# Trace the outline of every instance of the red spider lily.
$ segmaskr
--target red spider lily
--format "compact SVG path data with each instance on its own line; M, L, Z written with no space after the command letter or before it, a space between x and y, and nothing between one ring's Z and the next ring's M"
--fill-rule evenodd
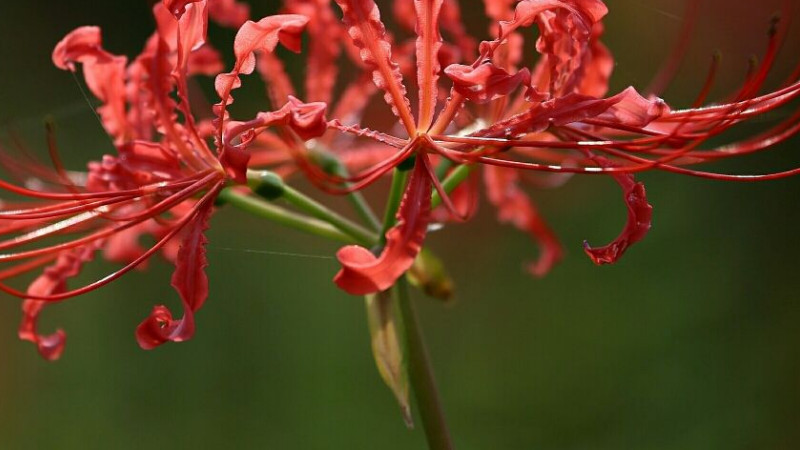
M441 0L400 0L393 2L396 21L417 34L412 44L396 43L384 25L378 5L373 0L337 0L351 44L357 49L361 68L368 72L404 131L390 134L347 123L334 115L330 128L357 137L362 147L349 145L345 155L381 153L375 164L346 179L331 177L299 161L314 182L331 192L344 192L333 186L344 181L352 182L347 191L364 187L408 158L415 157L415 169L398 215L398 224L386 236L386 244L376 256L363 247L346 247L337 254L344 268L336 277L337 284L352 295L385 290L410 267L421 246L432 214L425 192L435 188L448 210L457 215L465 188L448 197L435 173L434 163L457 165L483 164L490 201L498 207L500 218L532 234L543 246L539 261L531 266L532 273L543 276L562 255L561 247L519 185L518 169L557 173L609 174L621 186L629 213L628 223L618 238L602 248L586 247L586 253L598 264L612 263L649 231L652 212L642 184L634 181L633 173L655 169L721 180L768 180L797 174L798 169L760 176L734 176L691 169L686 166L762 150L797 133L797 114L758 137L715 148L701 149L701 144L746 120L782 106L800 96L800 86L794 77L784 89L758 96L781 39L773 33L767 58L738 94L728 102L704 108L673 110L657 96L643 97L632 88L605 98L614 60L600 40L606 8L600 0L561 0L485 1L487 16L499 22L492 30L495 38L481 43L476 58L463 65L456 62L474 56L474 41L459 22L458 2ZM541 33L535 44L541 58L532 69L521 68L524 40L520 30L536 25ZM331 20L327 2L287 1L288 8L317 6L309 22ZM338 28L330 25L330 43L311 47L328 49L325 57L310 57L310 63L328 64L338 54L333 39L339 39ZM407 93L413 87L418 92L416 114ZM323 77L326 94L320 98L330 98L330 80ZM710 87L707 83L696 105L702 104ZM447 78L452 82L449 95L443 95ZM407 89L404 77L417 81Z
M244 124L230 120L225 110L240 73L249 73L247 61L255 51L271 52L279 40L292 49L307 19L301 16L275 16L258 23L246 22L247 7L231 1L198 0L158 4L153 9L158 27L143 51L132 63L103 49L98 27L80 27L66 36L55 48L52 59L58 68L75 71L80 63L88 88L103 104L97 109L103 124L117 146L117 154L89 164L84 184L74 184L52 151L57 172L40 171L55 188L48 191L31 190L0 181L1 188L38 202L17 208L7 205L0 214L0 233L12 236L1 242L0 262L11 266L0 272L1 281L44 267L43 273L23 292L0 282L0 289L23 299L24 318L19 332L20 338L34 342L45 359L57 359L63 351L66 336L62 330L48 336L39 333L35 325L43 307L102 287L142 264L161 249L176 266L171 282L183 302L184 316L175 320L166 306L157 306L137 330L137 340L147 350L168 341L184 341L194 334L194 315L208 296L204 234L218 193L230 181L244 181L248 155L243 151L261 127L282 125L292 128L297 134L312 137L315 129L325 131L324 121L316 126L310 123L319 106L305 105L293 99L274 113L264 113ZM223 100L214 124L195 122L189 98L188 80L191 75L217 73L223 68L217 52L206 43L208 15L226 25L243 26L236 41L237 68L220 80L234 80L219 89ZM66 286L101 249L109 260L125 263L124 267L97 281L71 290ZM139 236L146 234L156 237L156 243L146 249L139 246ZM56 239L60 242L33 249L20 249L46 238ZM217 148L208 145L213 136Z
M185 315L176 321L167 307L157 306L136 332L143 348L189 339L194 331L194 315L208 296L204 234L218 193L229 183L245 184L248 169L269 167L284 176L301 171L325 193L346 194L365 188L395 169L400 172L413 167L394 222L374 249L347 245L336 254L343 267L334 280L347 293L362 295L387 290L414 265L432 220L465 219L475 207L475 180L455 188L447 180L465 176L480 165L490 202L497 208L499 219L528 233L541 244L539 259L529 267L533 275L545 275L562 257L561 245L523 189L523 170L549 174L543 184L556 184L575 173L611 176L622 189L629 221L617 238L604 247L585 246L586 253L597 264L612 263L648 232L653 214L643 186L633 178L638 171L659 170L720 180L771 180L800 173L800 169L758 176L727 175L689 168L694 165L761 151L800 132L800 111L760 135L708 149L704 144L735 126L800 98L800 69L777 91L761 93L786 29L775 27L765 58L740 90L721 103L703 107L713 80L713 70L692 109L675 110L654 95L641 95L633 87L607 96L614 58L601 41L606 6L599 0L484 0L487 15L492 21L491 38L480 43L466 32L457 0L396 0L392 4L397 25L414 34L407 42L392 35L382 21L380 9L374 0L285 0L283 14L248 22L246 7L232 0L165 0L153 8L158 30L132 63L101 48L99 29L84 26L67 36L53 52L56 66L73 71L81 64L88 87L103 104L97 111L118 152L90 165L86 184L74 183L56 159L56 173L30 170L61 190L35 191L0 182L0 187L40 202L34 206L6 207L0 214L0 232L13 236L0 244L14 252L0 255L0 262L11 265L0 273L0 281L48 266L25 293L0 283L0 289L26 299L20 337L35 342L43 355L54 360L63 350L64 333L41 336L34 327L43 305L96 289L140 265L161 249L177 265L172 282L181 297ZM256 71L266 83L271 109L246 120L232 120L229 110L243 77ZM213 107L214 121L196 121L189 99L190 76L214 74L218 101ZM209 16L223 25L240 27L234 42L235 66L224 74L218 53L205 41ZM94 283L69 291L66 285L99 250L125 267ZM274 51L279 44L300 53L304 30L308 35L306 77L296 87ZM382 132L368 127L364 117L372 97L379 92L394 117ZM525 44L523 29L538 27L535 47L540 59L531 67L523 67ZM321 167L320 156L331 153L342 161L347 174ZM52 237L63 242L33 250L19 248ZM156 245L142 249L137 239L144 233L156 237ZM673 63L654 86L664 85ZM435 210L433 198L441 199L444 209ZM339 66L348 60L354 71Z
M494 39L480 43L479 49L460 21L459 3L452 0L398 0L391 3L397 24L417 34L411 42L398 42L387 30L375 1L338 0L344 23L340 24L329 0L285 0L285 12L303 15L308 18L309 44L305 82L307 101L327 102L331 107L330 133L306 143L292 135L263 133L253 140L251 166L270 167L285 175L302 169L317 186L330 193L345 193L364 188L414 155L417 166L406 194L424 192L426 183L436 189L450 213L463 216L456 204L471 204L470 183L459 188L450 199L433 171L434 162L455 165L483 164L489 199L498 209L500 221L512 223L538 240L542 248L539 259L530 270L541 277L562 257L561 246L519 184L521 180L515 169L560 173L609 174L622 186L630 219L618 238L597 250L586 245L586 253L598 264L612 263L649 230L651 211L642 185L633 179L633 173L654 169L712 178L739 180L769 179L792 175L797 171L754 177L730 176L688 169L684 166L757 151L797 133L796 116L757 138L701 151L700 144L745 120L788 103L799 95L796 83L764 96L756 96L773 61L780 38L774 35L762 66L732 101L708 108L673 111L658 97L643 97L631 88L611 97L605 97L614 59L600 40L606 8L600 0L568 0L484 1L487 15L498 24L491 29ZM338 254L344 267L335 280L349 293L360 294L386 289L409 267L422 244L429 221L443 216L423 205L400 207L397 228L386 235L386 244L374 258L364 247L346 247ZM269 86L268 93L273 104L283 104L297 92L279 59L268 53L261 56L255 66ZM372 93L380 91L402 129L391 134L369 129L358 123ZM346 178L326 173L309 161L309 155L319 149L334 152L354 174ZM535 47L541 56L534 68L521 68L524 44L521 29L536 25L541 33ZM336 100L334 93L336 77L341 74L335 63L344 52L361 72ZM407 92L417 89L416 114ZM711 86L707 83L696 104L701 105ZM449 96L445 92L448 77L452 83ZM404 78L416 81L407 87Z

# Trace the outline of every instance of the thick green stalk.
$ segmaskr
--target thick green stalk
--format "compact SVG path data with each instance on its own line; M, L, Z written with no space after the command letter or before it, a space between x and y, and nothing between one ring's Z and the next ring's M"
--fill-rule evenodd
M348 235L353 237L357 243L366 246L373 246L378 239L375 234L331 210L320 203L288 185L275 173L268 171L248 171L248 184L253 192L266 199L271 201L279 199L283 199L307 213L318 219L328 223Z
M284 189L283 198L290 203L317 218L329 223L340 230L357 239L360 244L367 246L371 246L376 242L377 238L375 234L331 210L315 200L287 185L284 185Z
M322 221L295 213L258 198L237 192L231 188L222 189L218 199L253 215L267 219L284 226L324 238L347 243L358 242L355 238L343 232L331 225Z
M440 397L437 388L428 353L420 327L415 309L409 297L407 281L403 277L398 280L396 287L393 291L397 293L397 300L399 304L400 317L405 331L409 376L414 392L428 444L430 450L450 450L454 449L446 422Z

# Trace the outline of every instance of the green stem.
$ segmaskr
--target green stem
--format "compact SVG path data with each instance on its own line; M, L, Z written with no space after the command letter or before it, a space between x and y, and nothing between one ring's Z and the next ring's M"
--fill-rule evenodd
M466 180L470 173L474 170L475 166L465 164L459 166L450 172L450 173L441 183L446 193L450 193L459 185ZM435 208L441 204L442 200L438 192L439 191L434 191L431 200L431 208Z
M346 167L337 156L321 147L316 147L310 151L311 158L327 173L346 179L350 175ZM347 195L356 212L359 216L369 227L373 231L379 231L381 228L381 223L360 191L353 191ZM349 188L352 183L342 183L342 187Z
M355 211L364 223L366 223L371 230L376 232L381 230L381 223L370 206L363 195L360 191L353 191L347 195L347 196ZM349 173L344 166L340 161L336 168L335 175L345 178L349 176ZM344 183L342 186L346 188L350 187L352 183Z
M374 245L378 238L375 234L331 210L320 203L288 185L275 173L267 171L248 171L248 184L255 193L269 200L274 200L282 198L314 217L330 224L341 231L355 239L357 243L366 246Z
M255 197L240 193L230 188L221 191L219 199L224 202L253 215L267 219L287 227L324 238L347 243L354 243L357 239L322 221L295 213Z
M445 159L436 167L435 173L438 179L442 179L445 178L450 170L454 165L452 161Z
M381 229L381 223L371 208L361 192L357 191L354 191L347 196L359 216L372 230L377 231ZM345 187L349 187L346 183ZM346 174L340 176L347 176Z
M385 244L385 233L394 226L396 220L395 216L402 200L406 184L409 177L409 171L399 168L394 170L389 196L387 200L384 216L383 226L380 234L381 244Z
M372 246L377 241L377 236L371 232L331 210L315 200L285 184L283 198L290 203L319 219L329 223L340 230L357 239L361 245Z
M454 448L449 433L427 350L414 306L408 294L407 282L403 276L397 281L396 289L400 315L406 335L406 349L409 366L409 377L412 385L430 450L450 450Z

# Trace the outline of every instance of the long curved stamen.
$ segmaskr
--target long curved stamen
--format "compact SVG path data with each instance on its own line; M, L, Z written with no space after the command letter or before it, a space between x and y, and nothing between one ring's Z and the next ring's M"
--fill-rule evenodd
M198 213L201 207L214 199L223 185L219 184L205 195L192 210L181 219L178 224L154 245L133 261L121 269L99 280L80 288L58 294L46 296L38 296L25 293L15 289L3 283L0 283L0 290L16 297L26 299L30 299L49 302L56 302L91 292L104 286L119 278L137 267L165 245L187 225Z
M214 180L215 174L206 180L202 180L184 191L178 196L166 202L161 202L156 209L149 211L149 215L139 214L128 222L115 226L109 227L75 240L38 249L8 254L0 254L0 262L11 261L30 258L56 251L65 250L102 239L130 228L170 209L182 201L194 195L206 187L209 181ZM6 248L10 246L15 246L34 241L53 234L62 230L98 217L99 213L87 213L76 218L68 219L57 224L29 234L23 239L18 239L0 244L0 248Z

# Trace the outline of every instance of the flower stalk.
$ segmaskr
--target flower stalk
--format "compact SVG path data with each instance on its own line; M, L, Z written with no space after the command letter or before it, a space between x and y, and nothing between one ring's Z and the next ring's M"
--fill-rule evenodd
M326 239L338 242L347 243L358 242L355 237L345 233L328 223L320 220L295 213L263 200L240 192L232 188L226 188L219 194L219 200L229 205L258 217L269 220L277 224Z
M436 383L428 352L416 311L408 292L408 284L405 278L400 278L394 290L398 301L401 320L405 331L409 375L430 450L450 450L454 448L446 420L443 407Z
M327 173L345 179L349 178L350 174L345 164L333 154L327 151L313 148L310 152L310 157ZM377 232L381 230L381 223L378 218L361 192L356 190L349 193L347 196L359 218L373 231ZM352 183L344 182L341 186L346 189L351 187Z
M408 291L408 282L433 297L448 301L454 289L442 262L424 246L430 225L469 218L477 205L481 184L500 221L525 232L539 245L538 259L527 270L542 277L563 257L563 248L528 192L529 186L556 187L575 174L607 176L620 186L628 215L625 227L609 244L597 247L584 242L584 251L595 264L612 264L651 230L652 207L637 173L656 170L717 180L766 181L800 174L800 167L762 175L730 175L692 168L698 165L761 152L800 134L800 108L753 137L735 139L728 130L800 102L800 65L779 89L763 89L787 31L781 22L772 22L766 52L738 91L705 107L719 66L717 57L695 103L681 110L652 95L640 95L634 87L608 94L615 58L602 42L607 6L600 0L484 0L486 15L494 24L481 42L461 25L459 0L395 0L392 17L414 37L405 41L389 34L376 0L283 0L284 13L250 21L249 8L235 0L161 0L152 7L157 28L139 56L132 59L106 51L98 27L81 27L68 34L53 50L53 63L62 70L81 71L91 93L99 100L98 117L115 146L115 152L89 164L87 172L75 178L61 164L51 126L47 137L54 168L21 162L0 150L0 163L19 183L0 180L0 189L18 195L22 202L0 202L0 290L23 299L19 338L32 342L48 361L61 357L66 333L40 333L36 322L46 305L96 290L138 267L158 252L176 266L171 280L184 310L179 319L165 305L157 305L135 331L140 347L150 350L168 342L185 342L195 334L195 316L208 297L206 234L217 206L227 204L250 214L305 233L345 244L335 255L341 266L333 281L348 294L366 297L376 363L408 417L410 380L431 450L453 448L417 315ZM271 110L236 119L231 108L244 79L257 71L267 83ZM300 173L322 193L349 197L361 225L283 181ZM235 64L227 71L220 54L207 39L209 20L238 29L233 45ZM216 104L200 119L188 90L196 76L215 76ZM279 47L308 54L303 100L275 49ZM82 287L68 289L85 266L99 255L124 267ZM698 8L693 8L678 47L648 93L659 94L675 74ZM391 185L380 221L361 191L392 173ZM34 270L39 274L24 292L5 282ZM367 121L363 120L381 94L388 113ZM338 61L346 57L358 73L339 78ZM533 48L540 56L535 66L526 67L524 53ZM416 114L407 93L418 91ZM414 78L417 85L409 91L405 81Z
M378 238L375 234L335 212L313 199L285 183L277 174L267 171L252 171L248 172L248 184L255 193L269 200L283 199L317 219L327 223L354 239L356 243L364 245L373 245Z
M385 244L385 234L396 224L396 214L401 202L409 176L409 171L402 166L394 170L390 190L387 199L384 215L383 225L381 229L381 244Z

